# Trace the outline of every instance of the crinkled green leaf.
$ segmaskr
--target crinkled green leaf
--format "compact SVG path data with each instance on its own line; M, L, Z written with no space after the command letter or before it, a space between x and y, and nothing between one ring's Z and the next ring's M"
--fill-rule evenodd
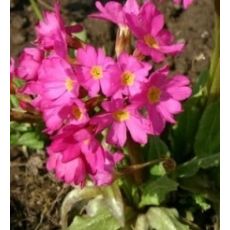
M161 207L153 207L149 209L145 215L140 215L137 220L135 228L135 230L146 230L150 229L159 230L189 230L190 228L186 225L181 223L179 219L179 215L176 209L173 209Z
M25 146L32 149L40 149L44 148L45 137L42 132L41 129L43 127L38 127L39 123L37 126L32 126L31 124L27 123L10 122L10 137L11 145L21 146Z
M190 177L194 175L202 168L202 169L206 169L212 167L218 166L219 165L220 157L218 152L217 154L209 155L210 156L195 157L191 160L181 165L177 168L177 176L182 178L183 177Z
M88 229L93 230L115 230L120 229L121 226L117 220L118 219L115 219L110 210L104 201L102 197L98 197L93 200L89 202L88 207L86 207L87 213L91 215L90 217L89 215L77 216L75 217L72 223L68 228L68 230L84 230Z
M173 191L177 190L178 183L171 179L166 176L164 176L154 180L152 180L148 182L141 186L142 193L141 198L141 200L139 206L142 207L148 205L160 205L165 199L168 194Z
M215 102L208 105L205 110L202 116L200 121L198 130L195 138L195 142L194 147L196 156L206 156L218 153L220 150L220 105L219 100Z

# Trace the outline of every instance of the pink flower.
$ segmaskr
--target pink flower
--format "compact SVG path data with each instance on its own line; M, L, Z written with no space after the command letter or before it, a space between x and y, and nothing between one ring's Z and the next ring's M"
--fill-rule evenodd
M113 170L115 163L122 159L120 154L111 155L102 148L96 140L87 129L82 129L81 127L72 125L65 128L62 133L55 137L53 141L48 149L49 158L47 163L47 167L49 171L55 171L57 178L67 183L84 185L86 177L89 175L94 180L97 185L108 184L112 182L113 178Z
M168 72L167 68L162 68L151 75L149 81L145 86L141 94L133 97L133 102L140 103L142 107L147 109L149 117L151 121L154 135L160 135L163 130L165 126L166 121L171 123L175 123L174 115L182 112L182 107L180 101L187 99L192 93L191 89L189 86L190 80L185 76L179 75L175 75L172 79L167 78Z
M106 113L96 116L92 118L91 123L97 126L97 133L106 128L109 128L109 132L107 137L107 141L109 144L113 144L118 146L123 147L126 141L127 137L127 129L129 132L133 140L141 144L147 144L147 134L151 134L151 125L149 121L140 115L136 108L136 106L132 105L125 105L123 99L115 99L117 100L102 102L102 106Z
M183 2L183 8L186 9L192 4L194 0L173 0L174 2L174 4L179 5Z
M44 16L43 18L35 28L37 37L37 41L39 44L39 46L45 49L54 49L60 56L65 57L66 57L67 53L67 41L68 35L69 35L73 32L78 32L82 30L82 27L78 25L73 26L69 27L65 27L64 22L61 16L60 11L60 4L56 3L54 7L54 11L52 12L45 12Z
M123 5L121 3L113 1L110 1L103 6L99 1L96 1L96 6L99 11L99 13L95 13L90 15L92 18L96 18L110 21L120 26L126 26L127 24L125 16L126 13L138 14L139 10L139 6L136 0L127 0L123 7Z
M20 56L17 62L16 71L16 75L21 78L27 80L35 80L37 77L37 73L42 61L44 57L44 53L41 49L37 48L25 48L23 52Z
M39 69L38 74L38 81L34 83L31 87L32 87L31 91L35 92L41 96L42 103L46 107L52 107L52 105L57 106L63 107L68 104L74 99L78 96L79 85L78 84L76 75L70 64L59 56L51 56L45 59L44 59Z
M52 107L43 108L43 118L47 127L45 131L50 134L51 133L58 130L59 129L64 126L72 124L78 125L85 124L89 121L89 117L86 110L85 105L80 99L75 99L68 104L62 106L64 107L60 107L60 105L52 105Z
M134 56L126 54L127 53L122 53L118 58L117 62L117 66L118 68L114 75L113 74L113 79L119 79L118 84L118 89L115 94L114 98L118 97L122 97L122 95L132 96L136 94L141 92L142 88L142 84L147 80L147 76L150 69L151 69L151 65L145 62L142 62L135 58Z
M101 49L96 50L94 47L90 46L86 46L85 48L78 49L77 54L77 60L79 65L78 66L76 70L79 74L79 81L82 86L86 89L91 97L93 97L97 95L101 89L104 95L109 96L117 89L114 89L113 85L116 80L111 77L111 74L113 70L114 62L112 58L108 57L106 57L104 51Z
M138 39L136 46L139 51L143 54L151 57L156 62L162 62L165 58L165 54L176 54L182 50L184 46L184 43L179 43L173 44L173 36L170 32L163 28L164 26L164 17L156 8L151 2L147 2L141 7L139 15L127 14L126 16L128 23L130 29Z

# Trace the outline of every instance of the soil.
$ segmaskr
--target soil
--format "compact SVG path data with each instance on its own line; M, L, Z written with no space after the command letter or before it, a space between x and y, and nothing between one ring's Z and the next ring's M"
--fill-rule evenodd
M59 220L61 202L70 188L56 181L53 175L47 173L45 166L45 152L29 152L22 149L18 149L12 148L11 155L11 228L27 230L36 229L46 230L60 229ZM208 0L198 0L186 11L181 10L174 7L171 0L165 0L158 6L165 15L168 28L173 32L178 40L184 40L186 43L186 48L183 54L175 58L168 59L168 61L173 71L188 75L194 81L199 74L209 66L212 46L212 40L214 13L214 1ZM62 12L67 23L76 22L81 22L85 26L90 40L94 45L99 46L106 45L108 52L114 48L115 27L109 23L97 20L87 18L88 13L95 11L94 0L62 0L61 2L63 7ZM30 46L34 38L34 26L37 20L30 5L28 0L11 0L11 56L16 56L26 46ZM53 1L49 0L38 0L42 9L46 9L51 6Z

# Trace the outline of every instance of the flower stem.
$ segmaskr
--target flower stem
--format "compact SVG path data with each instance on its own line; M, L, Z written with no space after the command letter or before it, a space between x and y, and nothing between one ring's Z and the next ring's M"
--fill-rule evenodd
M41 20L42 19L42 15L40 10L35 0L30 0L30 3L35 14L38 19Z
M128 154L132 165L141 164L142 161L140 153L140 146L138 145L129 138L128 137L127 146ZM134 170L133 173L133 177L136 184L141 184L143 181L143 172L140 168L140 170Z

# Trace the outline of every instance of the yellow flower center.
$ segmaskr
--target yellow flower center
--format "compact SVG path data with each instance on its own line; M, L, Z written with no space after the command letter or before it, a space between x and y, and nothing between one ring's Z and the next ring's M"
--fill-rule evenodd
M79 107L75 106L73 106L72 109L72 113L74 117L76 120L80 120L83 116L83 114Z
M90 73L93 78L93 79L97 80L102 78L102 74L103 74L101 66L98 66L96 65L92 67L90 71Z
M144 35L144 40L145 44L149 46L151 48L153 48L158 49L159 47L158 43L155 38L150 35L146 35L145 37Z
M74 83L72 79L68 78L66 78L65 82L65 86L67 90L68 92L69 90L69 92L73 90L74 86Z
M160 89L154 86L150 88L149 87L148 94L148 99L150 103L157 103L160 99L161 92Z
M129 112L124 110L119 110L113 113L113 115L114 119L119 122L121 122L125 121L129 119Z
M129 71L125 71L122 75L122 83L126 86L132 86L134 84L134 80L135 78L134 74Z

